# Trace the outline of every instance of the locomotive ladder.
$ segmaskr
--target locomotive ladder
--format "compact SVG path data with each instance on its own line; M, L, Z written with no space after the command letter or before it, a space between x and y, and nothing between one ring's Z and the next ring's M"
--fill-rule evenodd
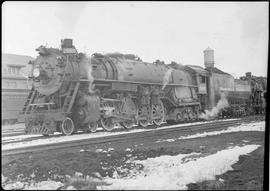
M24 105L22 112L22 114L24 114L28 112L31 106L30 104L32 104L35 96L37 92L36 91L33 87L28 95L27 99Z
M69 88L67 96L65 98L64 103L62 109L64 113L68 113L70 112L76 96L80 83L81 82L72 82Z

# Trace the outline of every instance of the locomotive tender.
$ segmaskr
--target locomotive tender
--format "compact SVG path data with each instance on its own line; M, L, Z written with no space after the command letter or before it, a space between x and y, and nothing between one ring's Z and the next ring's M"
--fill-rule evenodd
M145 128L150 122L159 125L165 121L169 123L174 122L194 120L198 120L201 111L205 109L211 109L215 104L221 92L225 92L229 89L214 89L215 73L218 69L213 66L213 55L211 49L205 51L205 63L211 65L204 69L198 66L183 66L173 62L167 65L159 61L152 63L143 62L139 57L133 55L116 53L112 54L100 54L96 53L89 57L82 53L78 53L72 43L71 39L62 39L61 49L49 48L42 46L36 49L40 55L33 61L29 63L32 65L32 76L29 76L33 83L33 87L30 92L22 111L25 119L25 129L26 133L39 134L48 135L58 131L66 135L71 135L79 129L88 130L94 133L100 124L105 130L110 131L114 128L115 122L130 130L135 123ZM250 95L249 83L244 84L244 95ZM236 92L236 88L234 88L227 92ZM234 86L233 82L228 86ZM223 78L226 82L227 78ZM246 97L242 98L246 101ZM231 80L230 75L228 79Z

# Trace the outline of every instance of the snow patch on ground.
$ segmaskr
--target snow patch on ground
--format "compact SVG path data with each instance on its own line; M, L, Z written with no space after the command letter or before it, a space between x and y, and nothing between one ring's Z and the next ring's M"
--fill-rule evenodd
M112 147L108 148L108 152L115 150L113 149L115 148L110 148Z
M42 181L37 183L35 182L30 183L30 184L26 182L20 182L20 181L10 184L8 184L2 187L6 190L18 190L16 189L23 190L55 190L64 185L63 183L50 180L46 180L48 181Z
M127 152L131 152L132 150L130 148L126 148L125 151Z
M2 173L2 177L1 175L2 179L1 180L2 184L7 180L7 176L6 178Z
M187 189L187 184L198 182L206 180L215 180L215 176L222 174L229 170L232 170L232 165L237 162L240 155L244 155L249 153L257 149L261 145L246 145L241 147L237 146L224 150L218 151L217 153L200 158L196 157L191 160L187 160L188 157L190 159L192 155L195 156L200 154L198 153L184 154L180 154L176 156L162 156L155 158L149 158L142 161L134 160L133 163L141 164L145 167L142 171L138 172L138 170L131 171L128 177L113 176L117 178L110 178L106 177L105 180L107 183L112 185L106 186L99 186L98 189L107 189L111 190L115 189L120 190L132 189L137 190L161 189L172 190Z
M205 121L203 122L197 122L185 124L180 124L161 127L157 129L132 129L128 131L114 132L98 132L90 134L77 134L69 136L51 137L40 139L28 141L23 141L19 142L9 143L3 145L3 140L7 141L7 140L11 139L15 140L15 137L2 137L2 150L6 150L18 148L29 147L37 145L41 145L54 143L63 142L67 142L71 141L89 139L94 138L111 136L123 134L127 134L139 132L156 131L162 129L167 129L179 127L184 126L189 126L193 125L202 124L212 123L215 121ZM39 135L21 135L16 137L18 141L18 139L22 140L25 138L29 138L29 136L41 136ZM227 119L223 120L215 120L218 121L226 121L239 120L237 119ZM24 136L26 137L21 137Z
M220 134L236 132L245 131L265 131L265 123L264 121L262 122L257 122L246 124L242 124L238 126L234 127L230 127L225 130L215 131L200 133L199 133L192 135L186 136L182 136L176 139L168 139L160 140L156 141L156 143L165 142L173 142L177 140L197 138L209 136L220 135Z
M97 154L98 153L103 152L103 149L96 149Z
M106 153L114 151L114 148L108 148L108 150L102 149L96 149L96 152L99 153Z
M2 142L3 142L18 141L29 138L38 137L44 137L41 135L19 135L17 136L10 136L2 137Z

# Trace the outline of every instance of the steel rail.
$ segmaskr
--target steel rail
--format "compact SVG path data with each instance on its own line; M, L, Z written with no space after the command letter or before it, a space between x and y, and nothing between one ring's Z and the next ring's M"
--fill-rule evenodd
M145 131L137 132L133 132L121 134L90 138L88 139L82 139L70 141L55 143L46 144L40 145L36 145L27 147L11 149L6 150L2 150L2 157L5 156L27 153L51 150L61 149L73 147L81 147L85 146L111 142L120 142L133 139L140 139L150 137L163 136L170 133L181 133L198 131L203 130L209 130L214 129L218 130L223 129L230 126L238 125L244 122L248 122L254 120L262 120L263 116L250 116L233 120L225 121L213 121L208 123L198 124L189 124L188 122L186 126L179 126L167 128L158 128L161 127L167 126L167 124L163 124L163 125L156 128L145 128Z
M5 156L20 154L25 153L37 152L41 152L49 150L63 149L64 148L79 147L98 144L112 142L120 142L133 139L140 139L150 137L163 136L172 133L177 133L192 132L200 130L221 129L234 125L240 124L242 122L241 118L236 120L228 121L219 121L210 123L200 124L196 124L187 126L167 128L161 129L146 129L146 131L130 133L114 135L102 137L98 137L80 140L76 140L64 142L46 144L12 149L6 150L2 150L2 157Z

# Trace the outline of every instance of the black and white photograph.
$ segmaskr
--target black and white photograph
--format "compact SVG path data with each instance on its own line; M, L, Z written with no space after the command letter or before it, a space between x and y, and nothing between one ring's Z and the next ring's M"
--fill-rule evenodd
M269 36L269 1L224 2L212 1L4 1L2 8L1 113L1 185L3 190L269 190L269 114L267 96Z

